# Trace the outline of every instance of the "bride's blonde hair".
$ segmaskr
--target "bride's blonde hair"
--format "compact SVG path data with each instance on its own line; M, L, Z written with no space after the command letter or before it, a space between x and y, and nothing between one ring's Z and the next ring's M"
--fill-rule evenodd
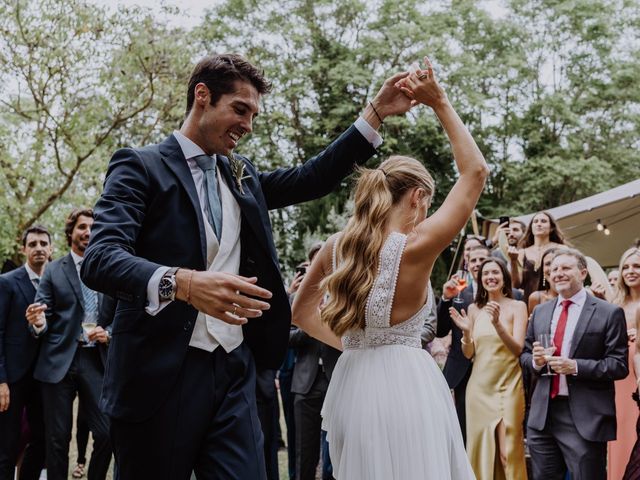
M376 169L358 168L359 176L355 187L354 200L354 212L341 235L336 239L336 269L322 283L321 287L327 290L329 298L321 313L322 320L327 323L334 333L339 336L354 328L364 328L367 297L373 285L377 270L380 251L385 240L385 229L391 209L407 191L413 188L423 188L426 192L428 203L433 195L435 186L434 180L421 163L410 157L395 155L386 160Z

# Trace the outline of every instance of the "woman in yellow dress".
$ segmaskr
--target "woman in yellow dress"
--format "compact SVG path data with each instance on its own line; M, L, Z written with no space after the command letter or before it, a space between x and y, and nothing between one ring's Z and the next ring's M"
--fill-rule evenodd
M505 264L500 259L490 258L483 262L478 273L478 289L474 305L470 305L468 313L451 309L452 318L463 332L462 349L465 356L473 360L473 367L466 394L467 438L467 452L473 469L478 480L490 480L499 479L518 480L527 478L524 449L523 423L525 412L525 402L521 368L518 360L524 344L528 318L526 303L513 299L510 276Z

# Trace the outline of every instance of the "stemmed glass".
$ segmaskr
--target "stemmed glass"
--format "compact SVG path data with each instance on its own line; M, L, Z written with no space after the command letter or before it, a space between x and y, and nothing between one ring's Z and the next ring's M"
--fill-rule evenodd
M456 274L458 283L457 287L457 294L455 298L454 296L453 302L459 304L465 302L460 295L463 290L467 287L467 271L463 269L458 271Z
M543 376L553 376L557 374L551 371L549 364L549 361L556 349L552 336L548 333L544 333L539 335L539 340L541 345L544 350L544 356L547 363L547 369L546 373L542 373Z

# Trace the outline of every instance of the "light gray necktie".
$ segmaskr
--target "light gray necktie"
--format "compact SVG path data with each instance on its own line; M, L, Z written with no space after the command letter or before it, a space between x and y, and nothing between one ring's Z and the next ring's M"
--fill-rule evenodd
M97 293L88 287L80 280L80 283L83 296L84 304L84 309L85 313L93 313L97 312L98 308L97 303ZM82 260L79 264L80 265L82 264Z
M220 241L222 224L222 208L218 188L216 174L216 162L210 155L201 155L193 158L204 174L204 184L207 197L207 212L208 220L214 231L218 241Z
M35 277L31 279L32 283L34 286L37 291L40 282L40 278L39 277Z

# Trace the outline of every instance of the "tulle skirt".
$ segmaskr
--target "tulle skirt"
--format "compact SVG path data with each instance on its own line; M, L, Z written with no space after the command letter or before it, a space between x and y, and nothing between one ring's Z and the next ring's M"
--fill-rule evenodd
M326 431L334 477L338 480L422 480L475 479L466 454L451 394L442 373L431 356L422 349L397 345L386 345L364 349L346 350L340 357L333 373L322 411L323 427Z

